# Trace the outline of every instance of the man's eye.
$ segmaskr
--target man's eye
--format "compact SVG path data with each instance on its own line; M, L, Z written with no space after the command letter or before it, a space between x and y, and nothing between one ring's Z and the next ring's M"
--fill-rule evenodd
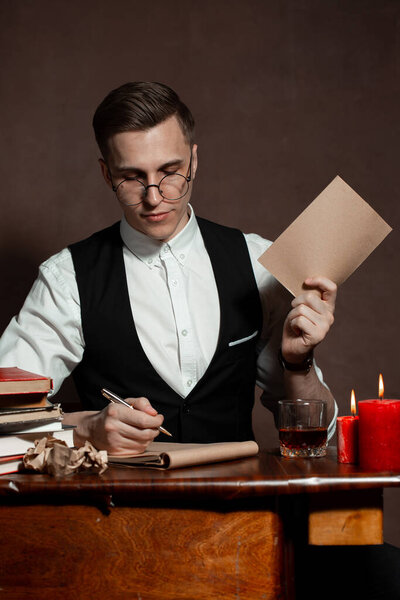
M127 176L123 179L126 181L139 181L141 183L143 182L136 176Z

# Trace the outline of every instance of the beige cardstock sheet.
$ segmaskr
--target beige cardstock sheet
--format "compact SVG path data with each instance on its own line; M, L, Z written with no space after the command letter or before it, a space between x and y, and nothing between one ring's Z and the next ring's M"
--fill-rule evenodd
M306 278L321 275L329 278L339 285L347 279L392 230L370 205L361 198L344 180L337 176L322 192L276 240L258 260L267 269L295 296L304 291L303 283Z

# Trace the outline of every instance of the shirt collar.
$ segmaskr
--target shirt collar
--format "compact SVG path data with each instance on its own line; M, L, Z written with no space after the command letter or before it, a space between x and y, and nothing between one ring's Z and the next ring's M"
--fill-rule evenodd
M130 226L126 220L124 215L121 220L120 229L121 237L126 247L139 259L151 269L155 266L160 266L160 255L166 254L170 251L175 258L181 265L185 264L195 236L199 230L197 221L192 206L188 205L190 212L189 221L181 231L176 236L166 243L155 240L136 230Z

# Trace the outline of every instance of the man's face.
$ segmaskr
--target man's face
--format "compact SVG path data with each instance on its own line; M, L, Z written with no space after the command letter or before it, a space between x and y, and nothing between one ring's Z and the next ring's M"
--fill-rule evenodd
M146 185L158 185L160 181L166 174L176 172L183 175L188 175L191 154L190 146L184 136L177 119L173 116L160 124L146 131L135 131L119 133L110 138L109 144L108 164L100 160L103 176L108 184L117 187L119 183L128 177L136 177ZM188 220L188 212L187 205L191 196L192 186L190 182L188 191L185 196L174 202L165 201L156 187L149 187L140 204L130 206L121 204L127 221L133 228L156 240L167 242L183 229ZM192 152L191 175L194 180L197 166L197 146L193 145Z

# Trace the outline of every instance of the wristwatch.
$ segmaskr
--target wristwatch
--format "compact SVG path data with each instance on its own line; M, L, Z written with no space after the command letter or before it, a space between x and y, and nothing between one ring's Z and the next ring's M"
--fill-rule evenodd
M291 363L285 360L283 356L281 348L279 350L279 359L281 364L284 369L293 372L301 372L308 373L311 369L313 365L313 350L311 350L307 357L300 363Z

